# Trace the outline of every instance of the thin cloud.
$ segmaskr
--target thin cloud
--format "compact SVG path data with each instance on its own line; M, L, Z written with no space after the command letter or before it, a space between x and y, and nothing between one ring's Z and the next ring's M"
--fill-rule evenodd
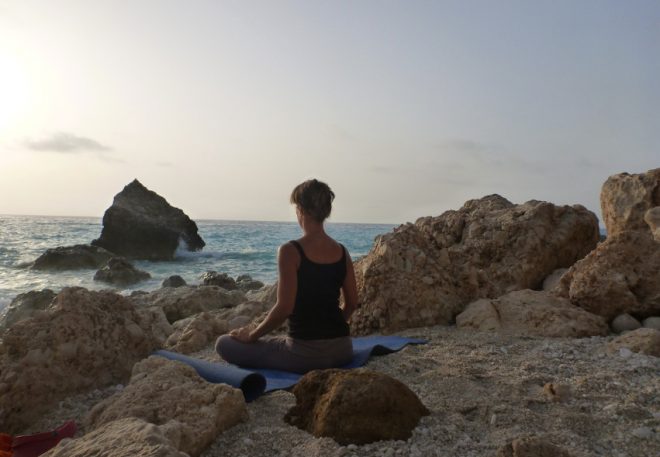
M46 152L52 152L68 154L73 154L87 152L91 152L100 153L110 151L113 149L104 145L93 139L63 132L59 132L47 138L39 140L26 140L25 144L27 148L33 151ZM104 154L100 157L107 157Z
M525 172L544 174L548 172L546 165L541 162L531 161L524 157L513 153L498 145L492 144L488 144L466 139L456 139L441 142L436 145L436 149L442 152L444 156L450 159L444 163L451 166L456 169L473 169L475 165L480 165L485 166L492 170L503 171L513 171L517 170Z

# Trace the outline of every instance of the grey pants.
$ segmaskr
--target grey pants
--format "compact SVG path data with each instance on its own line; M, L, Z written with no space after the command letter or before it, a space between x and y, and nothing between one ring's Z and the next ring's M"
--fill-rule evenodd
M352 359L352 342L350 337L316 340L304 340L287 337L274 337L261 339L254 343L244 343L237 340L228 335L222 335L217 339L215 348L217 352L225 361L243 367L275 369L299 373L305 373L312 370L339 367L349 363Z

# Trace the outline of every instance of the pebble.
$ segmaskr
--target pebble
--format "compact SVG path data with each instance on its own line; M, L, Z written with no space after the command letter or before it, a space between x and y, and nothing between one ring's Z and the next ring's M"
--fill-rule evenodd
M642 427L635 429L631 432L633 436L634 436L641 439L648 439L652 437L654 433L649 427Z
M629 358L633 354L631 350L627 348L623 347L625 348L620 348L619 353L619 355L623 358Z
M357 449L357 445L353 444L349 444L347 447L347 449L351 451L355 451Z

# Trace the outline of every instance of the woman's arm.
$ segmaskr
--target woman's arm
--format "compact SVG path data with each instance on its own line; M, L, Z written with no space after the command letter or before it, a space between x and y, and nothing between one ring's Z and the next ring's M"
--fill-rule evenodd
M346 274L342 288L343 299L342 313L347 323L354 311L358 308L359 302L353 262L347 250L346 252Z
M300 260L298 253L295 247L288 242L279 248L278 253L278 268L279 276L278 283L277 300L276 304L272 307L267 316L257 327L253 329L249 326L244 327L231 331L230 335L240 341L248 343L254 342L263 336L282 325L288 317L293 311L295 303L295 298L297 290L297 274L298 264Z

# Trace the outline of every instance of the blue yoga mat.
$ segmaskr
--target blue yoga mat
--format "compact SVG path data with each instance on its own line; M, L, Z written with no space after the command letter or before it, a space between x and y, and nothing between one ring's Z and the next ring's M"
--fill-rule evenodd
M160 349L153 354L173 360L181 361L193 367L203 379L213 383L225 383L242 390L246 400L250 402L266 392L289 388L296 384L303 375L279 370L261 369L245 369L232 365L211 362ZM352 338L353 348L353 360L348 364L339 368L348 369L363 366L372 355L382 355L398 351L408 344L425 344L426 340L396 336L369 336Z

